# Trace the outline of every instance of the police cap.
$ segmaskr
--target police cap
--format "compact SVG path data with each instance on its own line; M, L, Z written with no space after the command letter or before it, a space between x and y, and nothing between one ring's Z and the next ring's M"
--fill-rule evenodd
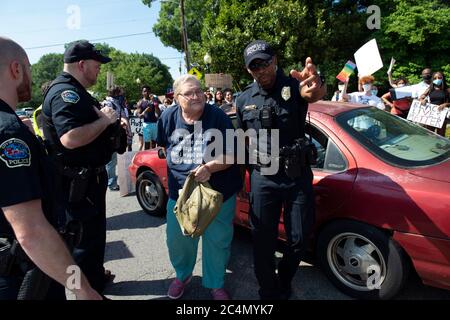
M247 45L247 46L244 51L244 58L247 69L248 68L251 62L256 59L268 60L274 56L274 53L272 49L268 43L262 40L256 40Z
M103 64L111 61L111 58L104 55L98 50L96 50L94 45L85 40L82 40L71 43L64 53L64 63L73 63L82 60L88 60L90 59L95 60Z

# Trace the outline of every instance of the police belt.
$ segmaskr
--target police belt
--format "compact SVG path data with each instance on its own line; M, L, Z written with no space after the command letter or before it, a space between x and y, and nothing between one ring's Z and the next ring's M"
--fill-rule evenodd
M250 164L251 167L259 171L260 171L261 168L265 168L269 167L274 163L272 162L277 162L282 163L283 161L283 157L281 156L274 156L270 155L267 153L262 153L254 149L253 153L253 157L256 161L256 163L252 164ZM260 159L265 159L264 163L260 161L262 160ZM270 160L270 161L267 160L271 159Z
M89 174L93 174L97 175L102 173L106 171L105 166L95 167L97 168L85 167L72 167L64 166L61 170L62 174L67 177L72 178L76 177L76 176L84 173Z

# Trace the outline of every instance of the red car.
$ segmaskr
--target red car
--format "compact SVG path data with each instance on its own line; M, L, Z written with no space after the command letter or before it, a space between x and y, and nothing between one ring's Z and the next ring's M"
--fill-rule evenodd
M401 289L411 268L415 270L425 284L450 290L450 140L438 136L419 126L375 108L342 103L320 101L309 106L310 121L307 125L307 130L318 150L317 165L313 167L316 208L316 224L311 246L327 276L337 287L350 296L366 299L390 299ZM138 200L144 210L151 215L164 215L168 189L165 159L159 159L157 150L138 152L129 168L132 177L136 182L136 192ZM238 198L235 220L238 225L249 226L249 205L247 193L241 193ZM279 227L283 239L284 233L282 218ZM249 190L248 174L245 187Z

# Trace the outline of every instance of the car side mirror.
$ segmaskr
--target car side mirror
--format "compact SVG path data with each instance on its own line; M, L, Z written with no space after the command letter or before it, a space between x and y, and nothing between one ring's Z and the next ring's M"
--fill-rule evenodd
M164 149L160 148L158 151L158 155L159 159L166 159L166 154Z

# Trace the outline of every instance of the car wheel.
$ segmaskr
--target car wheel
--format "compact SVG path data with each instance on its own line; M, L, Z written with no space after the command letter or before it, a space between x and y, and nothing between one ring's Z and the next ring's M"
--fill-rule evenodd
M138 177L136 183L136 193L138 201L141 206L146 213L155 216L165 216L166 212L167 197L164 189L158 177L153 173L149 171L143 171Z
M327 276L334 285L349 296L360 299L389 299L396 295L404 284L408 274L409 265L406 260L403 252L399 245L393 241L391 237L380 230L366 224L354 221L339 221L326 226L319 234L317 245L317 253L320 264Z

